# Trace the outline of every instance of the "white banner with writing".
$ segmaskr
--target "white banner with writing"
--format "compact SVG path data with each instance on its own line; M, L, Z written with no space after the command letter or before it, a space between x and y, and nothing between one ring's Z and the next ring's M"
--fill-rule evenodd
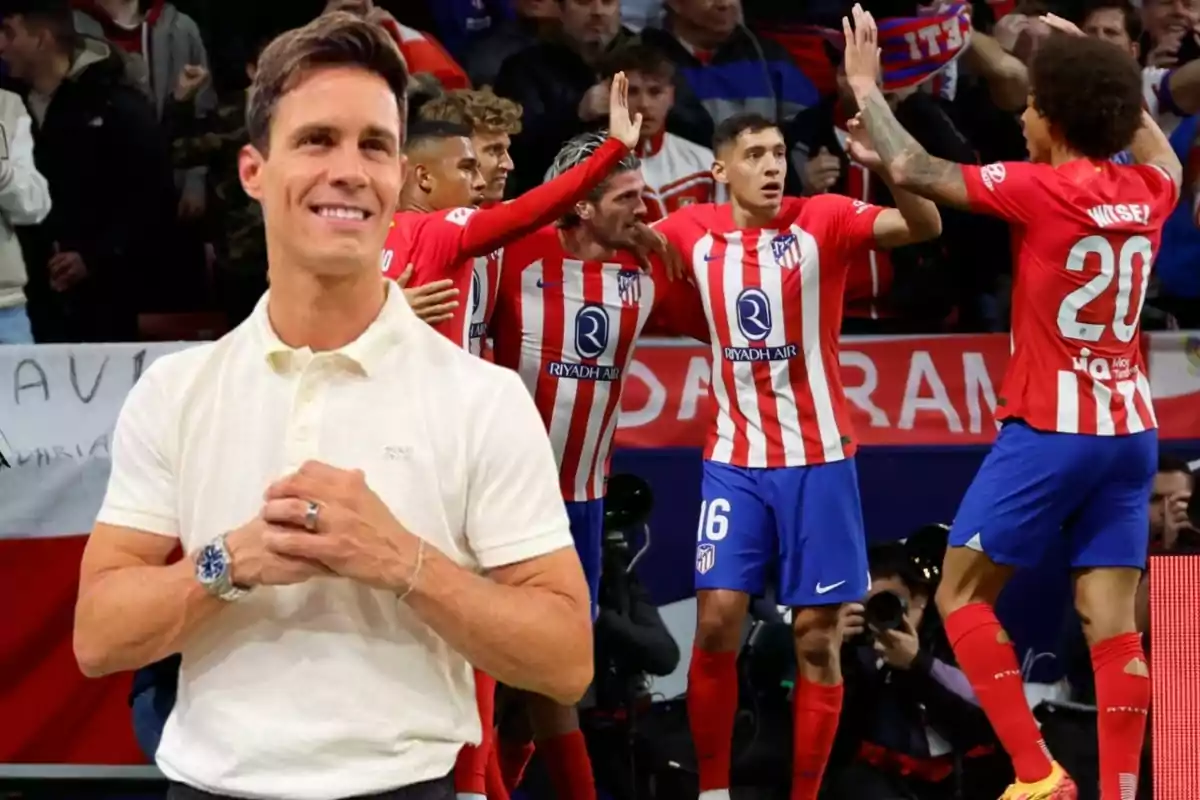
M0 537L44 537L82 534L90 530L103 498L110 468L110 441L116 418L128 391L149 364L162 355L195 345L191 343L144 344L0 346L0 452L7 467L0 466Z

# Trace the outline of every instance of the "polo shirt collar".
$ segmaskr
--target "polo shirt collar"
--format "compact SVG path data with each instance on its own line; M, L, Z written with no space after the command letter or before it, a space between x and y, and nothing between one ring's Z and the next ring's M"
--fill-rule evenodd
M267 308L269 291L259 301L252 315L252 323L266 362L275 373L282 374L303 370L313 359L322 359L362 375L371 376L380 369L388 353L402 338L404 329L416 319L402 291L390 281L385 281L386 298L378 316L358 338L337 350L316 352L307 347L292 348L281 341L271 325Z

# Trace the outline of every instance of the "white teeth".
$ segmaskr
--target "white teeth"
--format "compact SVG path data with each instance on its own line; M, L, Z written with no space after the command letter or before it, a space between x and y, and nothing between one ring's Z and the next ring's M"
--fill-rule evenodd
M362 210L342 207L321 207L318 212L320 216L328 218L361 221L365 219L365 214Z

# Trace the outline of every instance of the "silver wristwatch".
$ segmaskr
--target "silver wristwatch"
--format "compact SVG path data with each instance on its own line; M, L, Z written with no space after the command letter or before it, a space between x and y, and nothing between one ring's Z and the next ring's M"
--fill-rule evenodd
M249 589L235 585L232 580L232 558L225 541L227 534L222 534L203 547L196 556L195 565L196 578L208 593L224 601L235 601L248 594Z

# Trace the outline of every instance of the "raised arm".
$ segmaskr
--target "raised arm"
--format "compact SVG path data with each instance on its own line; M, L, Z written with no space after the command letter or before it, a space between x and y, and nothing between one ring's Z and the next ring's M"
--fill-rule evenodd
M628 80L623 73L617 73L612 82L609 108L609 140L586 161L510 202L471 214L463 228L460 249L464 257L482 256L492 252L503 245L555 221L569 211L573 205L606 179L614 168L637 143L641 124L641 114L631 117L628 105Z
M19 106L15 131L10 132L8 159L0 160L0 210L10 223L16 225L35 225L41 223L51 211L51 199L46 179L38 172L33 156L33 141L30 118L19 96L12 94L2 100Z
M962 209L968 209L968 195L960 164L932 156L901 126L878 86L879 62L878 32L873 18L857 4L853 8L854 24L844 18L843 23L846 46L844 62L847 80L859 106L861 121L880 160L880 167L894 187L941 204Z
M1175 196L1178 198L1182 181L1182 164L1167 137L1150 114L1143 110L1141 126L1137 132L1130 147L1130 151L1135 163L1155 166L1162 170L1171 180L1175 187Z

